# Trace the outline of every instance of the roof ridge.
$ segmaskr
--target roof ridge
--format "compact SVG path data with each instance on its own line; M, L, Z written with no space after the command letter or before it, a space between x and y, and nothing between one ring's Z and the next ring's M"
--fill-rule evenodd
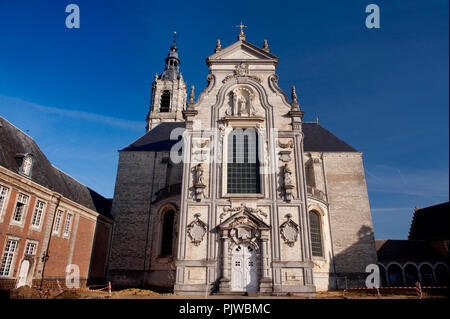
M5 121L14 128L23 134L27 137L31 139L39 148L40 150L40 148L37 143L34 139L34 138L29 135L23 131L15 125L13 124L5 118L1 116L0 117L1 119Z

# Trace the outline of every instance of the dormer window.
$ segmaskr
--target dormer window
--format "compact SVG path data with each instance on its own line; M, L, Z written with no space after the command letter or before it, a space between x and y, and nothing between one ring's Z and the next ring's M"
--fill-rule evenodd
M161 96L160 108L160 112L169 112L170 106L170 91L168 90L164 90Z
M31 174L33 162L33 159L31 155L30 154L23 156L22 164L19 170L21 174L25 175L30 178Z

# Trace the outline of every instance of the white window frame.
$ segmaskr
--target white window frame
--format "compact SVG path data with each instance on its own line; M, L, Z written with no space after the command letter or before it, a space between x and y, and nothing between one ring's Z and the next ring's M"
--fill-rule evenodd
M34 229L40 230L41 228L42 222L45 216L46 202L41 200L37 199L35 205L35 206L31 220L30 226L33 230ZM39 204L43 204L41 208L38 207ZM36 225L36 221L37 219L37 223Z
M64 219L64 210L58 209L56 213L55 220L53 227L52 233L56 235L59 235L60 231L62 227L61 226ZM61 213L59 217L58 218L59 213Z
M22 168L22 172L26 175L29 176L31 172L32 163L32 159L31 156L25 156L23 160Z
M66 216L63 229L63 237L66 238L70 236L71 229L72 227L72 223L74 215L71 213L67 213Z
M28 255L35 256L37 252L39 242L34 240L27 240L26 243L24 251L24 255ZM30 253L28 250L31 245L34 245L34 248L32 252Z
M23 193L18 193L14 210L13 210L11 218L11 224L14 225L22 226L23 227L26 217L29 204L30 196ZM19 203L23 204L22 208L21 217L20 221L15 220L16 213L18 206Z
M6 211L9 197L10 192L10 188L3 185L0 185L0 222L4 222L3 221L4 216L3 211Z
M0 267L0 277L13 277L14 271L15 262L20 241L18 238L13 238L7 237L5 241L5 245L1 256ZM5 263L10 265L7 273L5 273L5 269L6 267ZM14 243L14 246L13 251L11 251L11 243ZM10 243L9 247L8 248L8 243Z

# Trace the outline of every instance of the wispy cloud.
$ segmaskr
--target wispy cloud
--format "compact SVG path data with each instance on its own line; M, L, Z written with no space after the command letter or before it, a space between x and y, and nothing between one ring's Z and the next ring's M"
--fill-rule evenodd
M395 193L422 197L436 200L437 201L447 201L449 196L449 174L448 170L428 170L406 171L391 167L378 165L380 166L372 167L370 170L366 169L366 176L369 192Z
M75 110L67 110L67 109L45 106L31 102L25 101L18 98L0 95L0 109L7 108L16 108L20 109L27 108L32 108L41 112L49 114L55 114L61 116L99 123L105 125L123 129L133 131L142 131L142 122L127 120L94 113Z

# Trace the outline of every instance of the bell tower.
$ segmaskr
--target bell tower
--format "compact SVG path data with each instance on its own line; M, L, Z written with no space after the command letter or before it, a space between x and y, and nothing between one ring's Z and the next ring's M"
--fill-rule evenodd
M182 113L185 107L187 94L186 91L186 84L183 79L182 75L179 70L180 66L180 60L178 56L176 42L176 31L174 35L174 40L169 53L165 60L165 70L161 75L155 74L155 78L152 84L152 92L149 112L146 119L147 124L146 129L147 132L160 123L165 122L180 122L184 121Z

